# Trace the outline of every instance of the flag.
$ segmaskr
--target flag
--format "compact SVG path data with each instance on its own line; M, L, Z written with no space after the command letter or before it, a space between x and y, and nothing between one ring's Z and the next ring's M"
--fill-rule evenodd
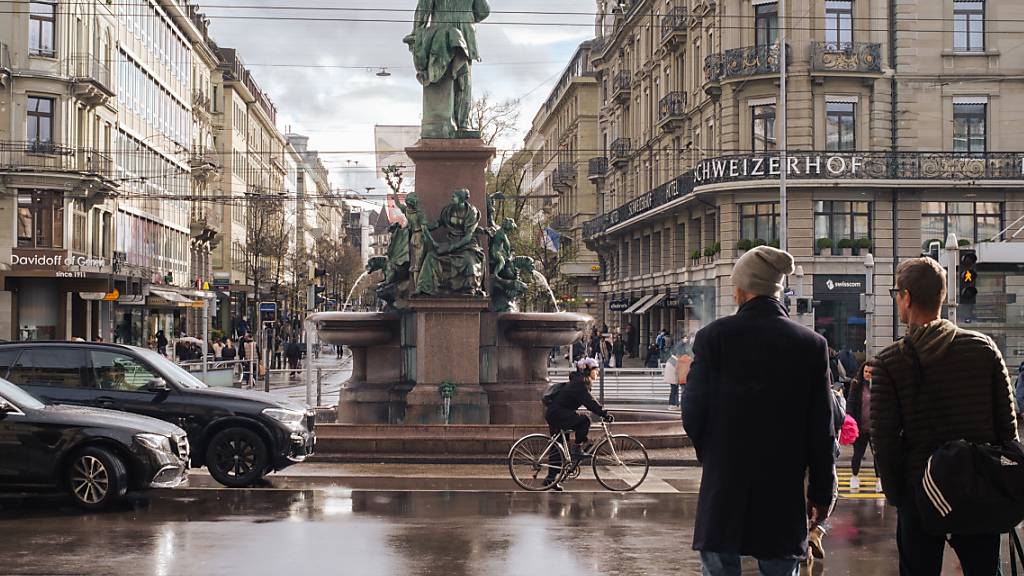
M549 227L543 229L542 243L545 249L556 253L560 251L561 238L561 234Z

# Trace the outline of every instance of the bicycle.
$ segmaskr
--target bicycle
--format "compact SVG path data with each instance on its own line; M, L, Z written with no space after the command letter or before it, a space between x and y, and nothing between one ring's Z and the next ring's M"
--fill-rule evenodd
M575 479L580 475L582 462L589 458L596 478L604 488L613 491L633 491L645 480L649 470L649 460L647 452L642 443L627 435L612 435L607 421L600 422L605 436L577 460L571 459L568 436L570 431L562 430L554 437L544 434L533 434L522 437L513 444L508 457L509 472L517 485L528 491L547 491L562 481ZM551 476L547 473L551 470L557 471Z

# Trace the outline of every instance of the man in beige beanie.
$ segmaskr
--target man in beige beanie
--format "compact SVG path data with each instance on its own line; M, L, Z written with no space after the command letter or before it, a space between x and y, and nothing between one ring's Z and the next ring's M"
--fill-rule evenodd
M826 339L791 320L780 299L786 276L795 271L792 255L770 247L759 247L746 253L734 267L733 281L738 313L709 324L697 334L693 346L694 359L682 397L682 420L704 469L694 535L693 549L700 551L706 575L715 576L740 575L740 556L756 557L762 574L799 574L799 562L808 552L808 529L824 522L833 501L836 483L833 426L828 353Z

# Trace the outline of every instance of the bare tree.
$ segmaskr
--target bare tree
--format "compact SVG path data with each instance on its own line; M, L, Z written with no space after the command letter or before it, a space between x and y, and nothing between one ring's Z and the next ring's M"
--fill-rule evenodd
M318 240L316 257L317 267L325 271L324 285L327 294L334 298L340 306L344 301L355 282L365 269L359 253L353 246L340 246L328 239L323 237Z
M284 221L284 199L276 195L268 194L256 188L252 193L245 195L246 235L245 242L240 249L243 268L246 274L247 283L254 286L256 303L263 299L265 285L273 284L281 261L288 257L288 229ZM252 318L258 319L257 308L252 310Z
M481 133L481 138L487 146L491 146L499 139L515 131L520 115L520 102L516 99L511 99L500 102L493 102L489 93L485 93L474 102L470 111L470 124L478 129Z

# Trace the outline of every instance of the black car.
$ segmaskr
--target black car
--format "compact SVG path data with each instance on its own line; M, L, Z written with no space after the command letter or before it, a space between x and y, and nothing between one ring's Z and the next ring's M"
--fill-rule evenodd
M154 351L126 345L76 342L20 342L0 344L0 375L47 404L68 404L112 409L158 418L175 424L186 430L192 448L191 463L193 467L207 466L211 475L219 482L230 487L251 486L266 474L304 460L313 450L316 438L314 430L315 413L303 406L260 392L208 387L189 373Z
M181 428L156 419L113 411L82 407L46 405L8 382L0 380L0 489L33 490L43 488L66 489L80 506L90 509L105 508L120 500L128 490L177 487L187 480L189 444L186 434Z

